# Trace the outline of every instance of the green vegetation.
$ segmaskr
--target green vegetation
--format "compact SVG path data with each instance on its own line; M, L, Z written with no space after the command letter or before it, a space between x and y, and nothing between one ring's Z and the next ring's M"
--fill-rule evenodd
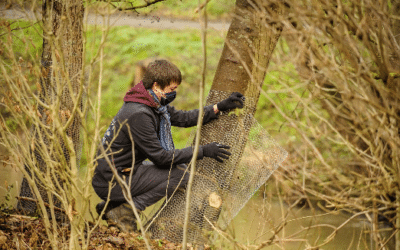
M19 21L9 20L3 22L8 22L10 30L13 30L13 38L12 36L13 41L12 45L13 45L12 49L15 54L15 58L19 60L22 56L22 59L26 60L30 58L32 59L39 58L42 48L42 39L41 35L36 31L41 29L39 23L32 23L28 21ZM0 39L11 39L3 35ZM4 56L10 56L5 53Z
M16 71L12 66L14 60L18 62L19 67L27 72L25 75L29 81L33 83L35 78L32 73L32 69L38 64L34 64L40 61L40 56L42 48L42 38L35 30L40 29L39 24L38 23L32 24L30 22L24 21L2 20L4 21L0 21L0 35L1 33L0 40L5 41L10 39L13 41L11 47L0 47L0 56L5 68L9 72ZM5 120L4 125L13 132L17 131L19 126L17 122L10 116L10 110L4 105L0 105L0 114ZM3 104L6 95L10 94L5 92L7 88L3 82L0 86L0 104ZM7 25L13 32L13 36L6 35L5 28ZM9 74L12 76L12 81L16 84L21 84L13 74ZM9 107L12 107L16 110L20 110L19 106L9 102ZM31 87L34 91L37 87L37 84L31 84Z
M160 13L158 14L165 16L177 17L182 18L197 19L200 15L194 11L198 8L198 1L179 1L167 0L167 1L159 3L146 10L147 12L151 11L156 14ZM234 5L234 1L221 0L223 1L210 1L207 5L207 14L211 20L218 19L227 19L233 13Z
M199 31L195 30L186 30L178 32L172 32L168 30L159 30L122 26L110 28L104 50L103 72L102 77L101 125L104 132L112 119L123 104L123 98L127 90L132 86L135 72L135 66L139 61L149 58L156 57L165 58L172 61L181 69L183 76L183 81L178 90L178 95L174 103L176 108L186 110L198 108L198 89L201 78L202 52L202 44ZM40 28L38 24L29 27L28 22L13 22L11 28L23 27L27 28L16 31L13 46L13 50L23 59L26 64L30 62L34 65L40 60L42 37L36 32ZM257 121L274 136L287 132L284 119L276 110L271 109L271 105L267 99L261 95L256 116ZM207 55L206 96L210 88L224 43L225 34L215 31L210 31L207 36ZM271 69L268 73L263 87L264 91L277 91L283 88L280 82L285 81L289 86L298 81L287 76L295 74L294 66L288 63L285 68L275 69L272 62ZM89 64L91 59L97 51L101 40L101 30L94 26L89 26L86 35L87 43L86 64ZM177 128L172 129L176 148L182 148L186 146L192 130L191 128ZM297 101L284 92L274 97L277 102L285 103L282 109L296 111ZM99 65L95 63L92 82L96 84L99 80ZM29 37L30 41L26 43L17 37ZM87 161L83 153L83 162ZM96 86L92 86L95 92Z
M198 89L201 78L202 50L202 46L199 32L194 30L188 30L180 32L172 32L169 30L156 30L140 28L122 27L114 27L109 30L108 41L104 49L104 64L102 98L101 108L102 118L101 124L106 128L113 117L122 105L124 96L127 90L131 87L134 76L135 64L140 61L152 57L156 57L165 58L172 61L181 69L183 76L183 81L178 90L177 98L174 104L176 108L185 110L198 108ZM207 41L208 48L207 91L210 89L214 73L216 69L223 45L224 37L215 31L209 33ZM90 49L90 44L95 43L94 49L97 49L101 36L101 32L90 26L87 36L88 52L87 63L95 52ZM177 148L181 148L185 146L191 129L174 128L173 132ZM98 70L94 75L98 78ZM95 83L99 79L94 79Z
M108 40L104 50L104 62L102 104L102 119L101 123L105 130L114 116L122 105L122 100L126 92L131 86L134 76L135 63L150 57L157 57L166 58L174 63L181 69L183 76L183 81L178 90L177 98L173 103L177 109L187 110L198 108L198 87L201 79L202 47L199 31L193 30L187 30L180 32L172 32L168 30L160 30L126 27L122 26L109 29ZM210 88L223 47L225 34L221 34L215 31L209 31L207 38L207 55L206 96ZM263 127L276 131L275 135L285 132L286 127L282 116L276 110L270 109L271 105L267 99L261 95L258 106L256 118ZM285 81L290 87L299 81L288 76L296 73L294 66L288 63L286 67L271 71L267 74L263 88L266 91L277 91L285 87L279 83ZM184 148L187 144L191 128L172 128L176 148ZM274 96L275 101L284 103L283 109L295 112L298 102L286 92ZM90 44L100 42L101 32L89 26L87 47L91 48ZM87 61L88 63L92 54L89 50Z
M288 1L287 15L278 15L278 20L268 14L268 23L280 22L295 23L300 25L286 25L270 63L264 85L258 104L256 119L290 155L273 175L276 185L266 187L263 196L275 197L293 204L310 206L315 221L315 209L320 208L327 213L334 210L333 216L343 211L368 217L371 228L362 228L372 237L370 243L382 248L391 239L381 235L381 221L388 228L396 229L400 221L399 204L400 194L396 189L400 181L396 171L399 161L398 148L398 99L395 94L396 82L395 62L391 56L398 50L392 37L400 31L391 26L397 13L388 12L393 6L389 3L387 8L376 7L374 1L365 1L365 8L346 2L340 10L323 1L314 6L302 2ZM174 104L177 108L186 110L196 108L198 104L198 84L201 78L202 44L199 31L190 30L178 31L122 27L113 27L108 30L107 41L104 45L103 69L100 73L99 57L94 63L89 100L96 100L97 82L102 83L101 114L101 136L123 103L122 99L128 89L134 84L135 67L139 61L150 58L165 58L175 63L182 71L184 79ZM38 89L38 78L44 72L40 70L40 57L42 45L40 24L31 25L27 22L0 20L0 41L10 41L12 48L0 45L0 56L6 69L0 82L6 81L18 89L21 83L28 79L30 89ZM20 132L22 127L30 127L28 120L20 119L31 116L36 117L36 105L31 112L19 112L19 108L31 107L35 101L30 93L22 96L8 95L4 84L0 84L0 99L7 101L0 103L0 128L7 128L13 132ZM194 14L198 4L196 1L178 1L168 0L138 11L149 16L177 17L197 20L199 14ZM207 94L214 76L226 35L210 30L207 41L208 62L206 90ZM85 61L86 67L97 52L101 39L101 27L89 26L85 34L87 51ZM210 1L208 8L209 20L220 20L232 17L233 1ZM190 129L172 128L176 148L185 147L190 140ZM94 135L94 114L90 113L86 117L90 125L87 129L90 137ZM258 130L250 130L250 139L259 140L261 145L266 145ZM89 158L85 147L81 163L84 167ZM21 141L20 145L34 145L34 139ZM276 228L272 219L279 216L270 216L265 221ZM109 3L103 2L88 7L92 8L103 7ZM389 236L400 241L400 231ZM81 176L88 177L85 172L88 168L81 167ZM128 0L137 6L145 1ZM333 236L343 228L334 226ZM279 241L284 242L291 239L279 236ZM310 232L306 227L295 225L303 231ZM300 234L290 234L285 228L286 234L301 238ZM18 106L17 100L30 100ZM89 139L83 147L94 145ZM282 226L292 219L283 218ZM313 200L318 200L318 205L313 205ZM331 235L323 242L332 240ZM8 35L7 30L12 30L12 35ZM232 114L241 114L237 109ZM326 237L318 235L319 240ZM312 246L311 241L304 244ZM281 233L274 231L274 236Z
M167 0L152 5L146 8L142 8L137 10L140 14L147 14L153 16L161 16L165 17L174 18L196 20L199 18L199 13L198 9L199 3L198 1ZM207 5L207 11L208 19L213 20L227 20L231 18L235 5L235 1L223 0L219 1L210 1ZM123 8L128 8L132 6L129 3L112 3L116 6ZM104 6L108 4L96 2L93 4L89 4L90 8L94 8L98 6ZM142 5L146 1L134 1L133 6L138 6ZM129 10L128 13L132 13Z

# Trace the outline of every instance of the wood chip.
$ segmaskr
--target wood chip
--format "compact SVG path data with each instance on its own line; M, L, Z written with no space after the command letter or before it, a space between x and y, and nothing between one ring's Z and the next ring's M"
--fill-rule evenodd
M217 193L213 192L209 195L209 203L211 207L218 208L222 205L222 200L221 198Z

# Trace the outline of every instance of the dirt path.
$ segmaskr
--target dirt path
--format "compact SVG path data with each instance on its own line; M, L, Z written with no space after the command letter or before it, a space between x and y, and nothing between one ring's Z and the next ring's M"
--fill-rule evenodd
M176 19L167 18L158 16L146 15L138 15L134 13L129 14L123 13L118 13L110 16L109 20L110 26L124 26L139 27L159 29L184 30L185 29L200 29L201 27L200 23L195 21ZM0 4L0 17L7 19L14 19L12 20L22 19L35 20L41 16L35 17L34 13L30 10L12 9L6 9L4 4ZM228 30L230 23L226 22L208 22L208 28L220 31L224 31ZM89 14L87 18L87 24L92 25L100 25L104 22L108 22L99 15L93 14Z

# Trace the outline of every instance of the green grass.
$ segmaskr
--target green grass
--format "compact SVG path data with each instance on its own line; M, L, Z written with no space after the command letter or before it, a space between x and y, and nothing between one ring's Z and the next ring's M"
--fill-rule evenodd
M183 73L183 82L179 88L177 97L173 104L176 108L186 110L198 108L198 86L201 79L202 51L201 39L198 31L188 30L181 32L172 32L168 30L160 30L125 27L115 27L110 30L109 39L105 48L104 71L103 81L104 85L102 103L102 125L106 128L121 106L123 97L130 86L134 77L134 65L139 61L151 57L163 57L175 63ZM270 131L273 136L284 133L289 136L295 134L294 130L289 127L282 116L275 110L267 99L261 95L259 100L256 118L263 127ZM224 40L217 32L211 31L208 36L207 43L208 62L206 80L206 94L208 93L223 48ZM297 83L297 79L293 79L287 76L295 72L293 65L288 64L277 71L271 71L267 73L263 88L266 92L270 89L278 90L283 88L280 82L285 81L289 86ZM287 113L298 111L297 102L287 92L273 96L276 102L282 104L282 109ZM191 129L173 128L172 130L176 148L186 147ZM100 31L88 30L95 36L89 35L88 44L100 40Z
M194 19L199 17L199 13L195 13L195 9L199 6L198 1L178 1L169 0L156 4L153 11L160 14L169 16L178 17L183 17L187 18ZM210 19L222 19L227 18L233 13L234 7L234 1L220 0L222 1L210 1L207 5L207 13ZM205 2L204 0L200 2Z
M197 108L199 99L198 90L201 79L202 51L202 45L200 35L198 31L190 30L179 32L172 32L169 30L160 30L125 27L111 27L107 38L109 38L104 50L104 66L101 110L102 114L102 119L101 124L106 127L122 105L124 96L126 92L130 87L134 78L135 63L150 57L158 57L165 58L171 61L179 67L183 76L183 81L179 88L177 97L173 104L179 109L190 109ZM213 31L209 34L207 42L208 64L206 79L207 83L206 89L209 90L222 50L224 39L217 32ZM176 147L181 148L185 146L191 129L186 129L174 128L173 131ZM95 43L94 49L98 46L101 36L100 31L90 27L87 36L88 44L87 48L91 48L90 44ZM95 52L89 50L86 61L89 62L90 58Z
M34 75L27 69L33 66L35 61L40 62L40 56L42 52L42 36L35 31L35 29L40 29L39 24L33 24L26 21L4 20L0 20L0 59L2 62L5 70L9 73L0 75L0 115L6 120L4 125L12 132L14 132L21 128L19 120L11 116L11 111L4 105L2 105L3 99L6 100L5 96L9 96L5 81L5 75L11 76L11 81L15 83L18 82L14 76L17 67L21 68L23 71L26 70L25 76L28 81L33 81ZM12 34L10 37L7 29L12 30ZM34 90L37 88L35 84L30 87ZM11 102L5 102L7 104L12 106ZM28 122L29 119L23 119Z
M141 14L145 14L155 16L159 16L182 19L198 20L200 13L195 11L199 5L199 1L170 0L166 0L152 5L146 8L138 9L136 10ZM221 0L219 1L210 1L207 5L207 15L209 20L226 20L230 19L233 13L235 5L235 1L227 0ZM113 4L122 8L128 8L132 6L128 4L120 4L115 3ZM143 4L145 2L142 0L140 1L132 1L134 6L138 6ZM96 2L90 6L94 9L95 6L103 6L107 4L101 3ZM129 10L128 13L130 13L133 11ZM201 3L206 2L202 0Z
M202 50L202 44L199 31L193 30L185 30L177 32L171 32L171 30L159 30L122 26L110 28L104 50L103 72L102 79L101 118L102 134L104 132L115 115L123 104L123 98L127 90L131 87L134 76L135 65L140 61L152 57L159 57L168 59L177 65L182 72L183 82L179 88L177 97L173 104L178 109L188 110L198 108L198 87L201 80ZM274 109L267 99L261 95L259 101L256 118L261 125L267 129L273 136L284 133L286 137L294 133L285 122L282 116ZM23 53L24 59L38 62L41 49L42 37L35 31L40 27L36 26L20 30L14 44L15 50ZM207 48L208 62L206 74L206 96L210 88L223 47L225 35L215 31L209 31L207 38ZM263 88L266 92L270 89L278 90L282 87L280 82L284 81L292 85L296 83L296 79L288 77L286 73L292 73L296 71L292 65L288 64L278 71L271 70L267 74ZM87 42L86 46L87 52L85 60L88 65L99 47L101 38L101 31L94 26L88 26L86 36ZM182 148L187 145L189 136L192 129L174 128L172 130L176 148ZM282 104L282 108L287 112L297 110L297 102L288 94L280 94L273 97L275 101ZM96 62L95 66L93 83L97 83L99 78L99 64ZM89 114L88 119L91 125L90 134L93 134L94 123L90 122L93 114ZM19 40L24 41L23 36L29 42L28 46ZM28 24L23 22L13 24L23 26ZM93 85L93 91L98 88Z
M42 44L43 40L41 34L35 31L41 29L38 23L33 24L33 23L26 21L22 21L8 20L10 30L13 30L13 36L10 38L6 35L2 35L1 39L12 39L12 48L15 56L18 60L21 56L25 60L34 60L40 56L42 52ZM0 28L2 32L1 33L5 32L5 26L1 25Z

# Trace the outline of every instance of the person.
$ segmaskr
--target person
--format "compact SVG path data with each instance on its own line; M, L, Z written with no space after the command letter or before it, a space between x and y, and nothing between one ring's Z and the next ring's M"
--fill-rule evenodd
M171 133L171 126L184 127L191 127L197 125L199 110L183 111L177 110L169 104L176 98L176 91L181 83L181 72L174 64L166 60L155 60L148 65L142 80L126 93L123 105L116 115L105 133L101 143L104 150L99 150L96 159L97 164L92 182L93 187L96 193L103 201L96 205L96 210L99 214L105 208L105 213L103 217L109 225L117 226L120 230L129 232L136 231L136 221L132 209L125 200L121 187L115 180L109 193L110 183L113 179L113 174L110 167L114 167L120 176L125 176L127 183L130 172L133 171L130 189L132 199L136 208L139 212L166 196L170 196L175 189L187 185L188 175L185 170L193 155L193 147L175 149ZM219 117L219 112L237 108L243 108L243 95L236 92L226 99L214 105L204 107L203 125ZM230 156L229 146L219 144L214 142L199 147L197 160L209 157L221 162ZM109 196L109 202L106 209L105 205ZM113 166L108 166L110 161Z

